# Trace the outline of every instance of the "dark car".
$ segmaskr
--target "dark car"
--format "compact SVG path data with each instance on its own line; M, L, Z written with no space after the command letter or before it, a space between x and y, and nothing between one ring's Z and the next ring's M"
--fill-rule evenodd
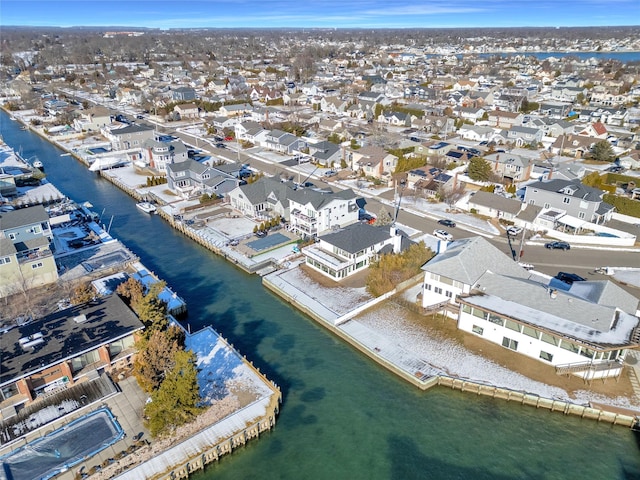
M557 279L567 284L571 285L575 282L584 281L586 281L586 279L578 275L573 273L564 272L560 272L554 277Z
M254 233L254 235L257 237L262 238L267 236L267 231L265 230L259 230Z
M440 219L442 220L438 220L438 223L445 226L453 228L454 227L456 227L456 223L451 220L447 219Z
M565 251L570 249L570 247L569 243L561 241L553 241L555 242L551 242L544 244L545 248L550 249L558 249L565 250Z

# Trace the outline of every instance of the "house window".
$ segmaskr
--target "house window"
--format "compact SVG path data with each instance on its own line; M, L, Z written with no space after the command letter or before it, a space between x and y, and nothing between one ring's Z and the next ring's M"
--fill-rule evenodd
M438 287L434 287L434 289L435 293L440 294L442 294L443 291L442 288Z
M38 263L33 263L31 266L32 269L35 269L43 267L43 263L41 262L36 262Z
M430 284L425 284L425 290L430 291L431 291L432 288Z
M502 345L507 348L517 351L518 343L516 340L510 339L506 337L503 337Z
M522 333L533 338L539 339L538 338L538 331L533 328L527 326L523 326L523 330Z
M480 309L474 307L473 310L473 315L477 317L482 319L486 319L487 313L484 311Z
M578 216L580 219L584 219L585 217L585 212L580 212L579 211Z
M11 258L9 257L3 257L1 258L0 259L0 265L5 264L11 263Z
M550 362L552 362L553 359L553 355L547 352L541 351L539 357L544 360Z
M504 319L501 317L493 314L489 314L489 316L488 320L492 323L502 326L504 326Z
M564 197L563 199L563 203L566 204L570 204L570 198L568 197Z
M511 320L506 320L506 325L505 323L506 328L519 332L521 331L521 327L518 323Z
M483 335L483 328L479 326L475 325L473 325L472 329L473 333L480 335Z
M452 298L452 292L448 291L446 291L445 294L448 298Z
M14 383L15 384L11 384L4 387L0 390L1 397L4 401L5 400L11 397L19 394L19 392L16 384Z
M593 350L583 347L580 352L580 355L584 356L588 358L592 359L594 358L594 354L595 352Z
M545 210L546 209L550 208L550 204L549 203L545 203L544 206Z
M555 337L551 335L546 333L542 333L541 338L542 341L550 344L556 346L558 346L558 339Z
M568 341L564 340L562 340L560 346L560 347L573 353L579 353L580 349L579 346L576 345Z
M93 363L97 362L99 359L99 355L97 350L94 350L71 360L71 368L74 373Z
M468 306L470 305L463 304L462 306L462 310L464 313L471 314L472 312L472 307Z
M38 224L37 226L33 226L29 231L31 233L37 234L42 232L40 231L42 231L40 226Z

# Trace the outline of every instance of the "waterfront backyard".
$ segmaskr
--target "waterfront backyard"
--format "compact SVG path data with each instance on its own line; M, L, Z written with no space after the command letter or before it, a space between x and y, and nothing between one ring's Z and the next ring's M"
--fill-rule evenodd
M400 294L401 301L397 302L392 298L361 313L338 328L356 333L363 338L367 336L366 331L374 332L378 338L383 338L387 350L395 348L401 353L392 354L406 356L408 352L442 374L484 384L537 394L543 397L583 404L589 403L640 411L640 403L629 376L636 361L635 357L628 358L628 364L619 379L596 380L587 385L579 376L557 375L553 367L516 353L457 329L456 320L439 314L421 315L404 306L408 302L414 302L418 289L413 286ZM362 305L372 298L365 290L366 273L360 274L340 283L335 282L303 265L281 274L289 282L296 285L301 291L312 292L314 297L323 299L324 306L340 314Z

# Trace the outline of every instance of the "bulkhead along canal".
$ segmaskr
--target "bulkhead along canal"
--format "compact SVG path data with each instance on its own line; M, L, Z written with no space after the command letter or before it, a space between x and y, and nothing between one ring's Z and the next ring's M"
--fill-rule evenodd
M0 131L5 142L28 158L35 155L42 161L49 180L74 201L89 201L107 225L112 217L111 233L125 244L188 302L189 314L187 320L192 330L210 324L282 388L283 402L276 429L193 477L198 480L209 479L433 479L623 479L640 478L640 453L634 433L628 429L437 387L424 392L402 381L314 323L263 288L260 277L248 275L179 234L157 216L150 216L136 209L134 200L68 155L31 132L20 130L20 124L0 113Z

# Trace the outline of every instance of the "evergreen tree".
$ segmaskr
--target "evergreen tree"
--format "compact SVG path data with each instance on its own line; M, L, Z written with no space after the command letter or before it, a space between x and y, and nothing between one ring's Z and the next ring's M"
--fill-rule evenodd
M487 161L480 157L474 157L469 161L468 174L469 178L480 181L488 181L491 177L492 172L491 165Z
M591 152L592 158L598 161L613 161L615 156L613 148L609 142L605 140L603 140L593 145Z
M184 343L184 333L177 326L172 326L165 330L150 329L148 337L141 338L136 344L138 351L134 363L133 373L142 389L147 392L151 392L157 389L165 378L166 373L170 371L175 365L175 357L177 352L181 351Z
M200 400L199 387L197 380L196 358L194 353L190 351L180 350L175 355L175 364L159 387L151 396L151 402L145 406L146 425L153 436L168 434L176 428L194 419L203 409L199 404Z

